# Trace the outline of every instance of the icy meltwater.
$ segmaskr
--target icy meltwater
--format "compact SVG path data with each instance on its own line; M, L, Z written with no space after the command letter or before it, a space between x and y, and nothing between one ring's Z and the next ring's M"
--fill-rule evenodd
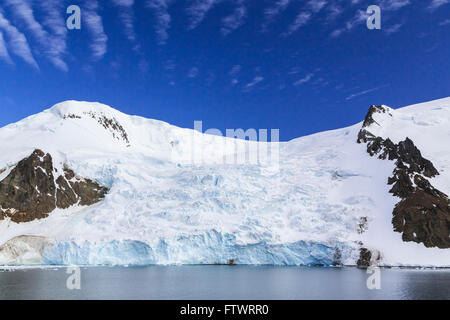
M380 269L381 289L368 290L366 283L369 276L366 271L355 268L324 268L249 266L152 266L133 268L111 267L112 268L96 267L81 268L81 290L68 290L66 284L69 275L64 268L18 269L12 271L0 270L0 299L212 299L376 299L450 299L450 269L428 270L398 269Z

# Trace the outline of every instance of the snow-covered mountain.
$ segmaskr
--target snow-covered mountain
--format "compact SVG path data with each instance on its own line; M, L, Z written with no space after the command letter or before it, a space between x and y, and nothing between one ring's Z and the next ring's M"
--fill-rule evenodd
M350 127L321 133L281 143L268 143L231 139L176 127L163 122L125 114L100 103L67 101L0 130L0 264L71 264L94 265L195 264L261 264L312 265L367 264L369 260L382 265L450 266L450 206L446 195L450 194L450 97L394 110L385 106L371 108L365 121ZM259 149L277 150L277 161L231 164L223 159L241 151L249 156Z

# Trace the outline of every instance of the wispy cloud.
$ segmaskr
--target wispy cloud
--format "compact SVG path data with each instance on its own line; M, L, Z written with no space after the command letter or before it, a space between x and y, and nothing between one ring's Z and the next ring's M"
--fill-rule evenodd
M343 8L336 4L333 4L327 7L329 8L327 9L328 13L327 20L330 21L335 19L339 16L344 12Z
M64 11L64 7L62 2L58 0L50 0L48 1L40 1L39 3L40 9L44 12L42 25L50 31L51 37L49 37L49 44L50 42L49 51L50 55L53 56L53 63L61 69L66 71L68 68L66 64L62 59L62 56L66 54L67 46L67 30L65 18L63 15Z
M264 15L265 17L262 29L265 30L269 24L273 22L276 16L277 16L284 11L285 11L291 2L291 0L277 0L274 4L274 5L264 10Z
M340 36L344 32L352 30L355 26L362 24L367 21L368 15L365 11L361 10L358 10L352 19L351 19L345 23L344 27L336 29L329 35L332 37L336 37Z
M247 9L245 3L246 2L242 0L238 0L237 6L232 14L226 17L222 20L223 26L222 24L221 32L224 36L229 34L238 28L244 23L247 13Z
M0 59L8 63L9 64L13 64L13 62L6 47L6 44L4 40L3 34L0 30Z
M198 26L199 26L206 16L209 11L218 3L222 0L194 0L193 4L187 8L187 12L189 16L190 20L190 22L188 26L189 29L194 29Z
M287 31L284 35L285 36L289 35L293 33L299 29L301 27L307 24L311 18L312 14L309 12L300 12L302 13L298 14L295 20L289 27Z
M395 11L400 9L411 4L410 0L383 0L380 2L380 6L382 10Z
M36 20L33 9L30 2L25 0L4 0L4 4L12 11L13 15L25 25L37 42L44 55L58 68L64 71L68 71L68 66L63 60L62 56L65 54L66 48L66 31L61 30L61 22L64 27L64 22L58 10L58 9L62 10L59 2L52 0L50 0L45 3L40 3L40 5L45 12L46 23L52 28L53 34L51 34L45 30L43 26Z
M310 81L314 76L314 74L312 73L307 74L305 77L304 77L293 83L294 86L299 86Z
M383 85L378 87L366 90L355 93L348 96L347 96L345 100L351 100L357 97L368 94L383 88L387 87L389 85Z
M301 27L305 25L310 21L312 17L320 11L328 4L328 0L309 0L306 4L305 8L297 15L293 23L289 26L287 31L282 34L282 36L288 36L297 31ZM337 7L336 7L335 11L338 10Z
M169 27L170 29L171 17L168 11L169 6L172 1L170 0L149 0L145 3L147 7L153 10L156 21L155 29L158 39L158 43L162 45L166 43L169 37L168 32Z
M98 13L99 6L97 0L85 0L85 8L83 12L83 17L82 21L84 21L88 29L92 35L92 42L90 46L93 56L94 60L101 60L107 51L107 44L108 38L105 33L104 30L102 18Z
M327 3L327 1L325 0L310 0L309 2L308 0L307 7L314 13L316 13L320 11Z
M256 85L264 80L264 77L260 76L255 76L253 80L245 85L245 88L248 89L255 86Z
M130 7L134 5L134 0L110 0L116 5L121 6Z
M229 73L230 76L234 76L238 74L238 72L239 74L242 68L241 65L234 65L231 69Z
M403 25L403 23L400 23L396 24L384 29L384 30L388 35L398 32Z
M438 8L446 4L450 3L450 0L434 0L430 3L429 8L433 10Z
M241 71L242 68L241 65L234 65L231 69L228 74L232 78L231 81L231 85L234 86L238 84L239 82L238 76Z
M164 64L164 69L170 71L174 70L176 69L176 65L174 61L171 59L167 60Z
M449 25L450 23L450 19L447 19L439 23L440 27L441 26Z
M196 78L198 76L199 70L197 67L192 67L189 71L187 77L190 78Z
M357 26L366 23L367 19L370 15L364 10L358 9L353 17L345 23L343 27L338 28L331 32L330 37L337 37L341 35L346 32L353 30ZM381 0L377 3L383 11L396 11L401 9L411 4L411 0ZM384 30L387 34L391 34L397 32L402 27L403 23L399 23L389 28ZM353 0L351 3L355 5L361 2ZM335 14L341 14L338 8ZM330 5L329 8L333 8Z
M132 8L134 4L134 0L111 0L115 6L119 7L119 17L124 27L124 32L129 41L133 43L136 41L136 34L134 28L134 19L135 21L134 14Z
M144 56L141 44L138 42L135 30L135 15L133 9L135 2L134 0L111 0L116 7L117 5L119 12L119 18L121 21L124 28L124 33L129 42L132 44L132 48L135 53L140 57L138 64L140 71L144 73L148 71L149 66L147 61Z
M292 68L288 71L288 75L292 75L297 74L299 73L301 69L298 67L294 67Z
M2 12L0 10L0 31L3 31L6 38L8 48L16 55L20 57L29 64L36 69L39 70L39 67L37 63L34 58L26 38L16 27L11 24L9 20L5 18Z

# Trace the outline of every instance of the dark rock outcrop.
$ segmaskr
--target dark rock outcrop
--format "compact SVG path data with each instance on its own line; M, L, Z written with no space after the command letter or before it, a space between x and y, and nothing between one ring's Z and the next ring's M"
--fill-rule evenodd
M379 124L373 119L373 115L376 113L381 113L386 114L386 113L390 115L389 113L389 109L388 109L383 106L379 106L371 105L367 114L364 120L362 127L365 128L370 126L374 123Z
M333 257L333 266L341 266L343 265L342 260L342 253L341 249L337 247L334 252Z
M381 259L381 255L379 251L377 250L372 250L372 251L366 248L362 247L361 249L360 247L360 256L357 262L357 267L365 269L372 266L377 266L379 262Z
M8 217L15 222L27 222L48 217L48 214L57 208L64 209L76 204L83 205L91 205L102 200L109 190L105 187L101 186L92 180L76 177L73 171L68 168L64 168L63 175L58 175L57 170L53 166L53 161L51 155L42 151L37 149L29 157L22 160L13 168L7 177L0 181L0 219Z
M360 268L368 268L371 264L372 255L371 251L366 248L361 248L360 251L360 256L357 262L357 267Z
M398 195L403 199L394 208L392 221L395 231L402 233L402 239L405 241L412 241L422 243L427 247L450 248L450 201L446 195L433 187L428 180L424 178L420 175L416 174L413 179L415 186L406 183L404 188L398 187L398 182L394 187L397 189L390 191L392 192L403 191ZM405 172L400 175L406 180ZM413 182L408 177L409 182Z
M425 177L430 178L440 175L438 171L430 160L424 158L419 150L409 137L395 145L389 138L377 137L366 129L375 122L372 115L376 112L388 112L384 107L371 106L358 136L357 143L367 143L367 152L372 156L376 156L380 159L395 160L396 165L392 177L388 177L388 184L392 186L390 193L402 199L394 208L392 222L394 227L394 231L402 233L402 240L407 241L412 241L423 244L427 247L450 248L450 202L447 195L433 187Z

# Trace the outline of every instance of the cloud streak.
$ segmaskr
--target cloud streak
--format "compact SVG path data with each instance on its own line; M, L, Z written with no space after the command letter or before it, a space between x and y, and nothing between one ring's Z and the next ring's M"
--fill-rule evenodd
M389 35L395 33L399 31L403 25L402 23L397 23L399 24L396 24L385 29L383 30Z
M9 20L5 18L2 12L0 10L0 31L3 31L6 38L8 47L13 53L21 58L30 65L37 70L39 70L39 66L34 58L26 38L16 27L11 24Z
M299 86L310 81L314 76L314 74L312 73L308 73L310 74L307 74L304 78L300 79L292 84L295 86Z
M40 1L39 5L44 14L42 25L50 31L50 35L48 38L49 45L48 52L51 57L52 62L60 69L64 71L68 71L68 67L62 56L66 55L67 47L67 30L65 18L61 13L65 12L62 2L58 0L49 0L47 1Z
M240 27L244 22L247 14L247 7L245 6L245 2L241 0L242 1L238 1L238 6L237 6L232 14L226 17L222 20L223 24L222 29L221 27L221 32L224 36L229 34Z
M153 10L156 21L155 29L157 36L159 45L165 45L169 37L168 32L169 27L170 29L171 17L168 11L169 6L172 1L170 0L149 0L145 3L147 7Z
M3 34L0 30L0 59L8 63L9 64L13 64L13 62L6 47L6 44L3 35Z
M438 8L446 4L450 3L450 0L434 0L430 3L429 8L429 9L433 10Z
M126 36L130 42L135 42L136 38L136 36L134 28L134 14L132 10L132 8L134 4L134 0L111 0L115 6L119 7L119 17L124 27L124 32Z
M222 0L195 0L193 4L187 8L187 12L190 18L190 22L188 26L188 29L192 30L199 26L206 16L209 11L218 3Z
M68 67L63 59L66 49L66 32L61 30L61 23L64 27L64 21L61 17L58 8L62 10L59 1L50 0L46 1L41 1L40 5L45 14L45 21L48 26L52 28L52 34L46 31L42 25L36 20L33 9L30 3L24 0L4 0L5 6L9 8L15 17L25 25L39 45L39 47L47 58L58 68L63 71L68 71Z
M348 101L358 97L364 95L371 93L383 88L387 87L389 85L384 85L382 86L366 90L352 94L348 96L344 99Z
M98 13L99 6L97 0L85 0L85 9L83 12L83 17L82 21L84 21L86 25L92 36L92 42L90 46L92 53L93 59L96 61L101 60L107 51L107 44L108 38L105 33L101 16Z
M274 5L268 8L266 8L264 12L265 20L262 27L263 30L266 30L268 25L271 24L278 15L285 11L291 2L291 0L277 0Z
M358 10L352 19L346 22L344 27L335 30L329 35L332 37L336 37L340 36L344 32L352 30L355 26L362 24L367 21L368 15L365 11L359 10Z
M199 70L197 67L194 67L190 69L187 76L189 78L196 78L198 76Z
M301 27L307 24L310 20L312 16L313 15L309 12L300 12L302 13L298 14L295 20L289 27L287 31L284 35L286 36L291 34L298 30Z
M311 0L307 3L307 7L314 13L318 13L327 3L327 1L325 0Z
M264 80L264 77L260 76L256 76L250 83L246 84L245 88L248 89L252 88L253 87L258 84Z
M400 9L411 4L410 0L384 0L380 2L380 6L382 10L395 11Z

